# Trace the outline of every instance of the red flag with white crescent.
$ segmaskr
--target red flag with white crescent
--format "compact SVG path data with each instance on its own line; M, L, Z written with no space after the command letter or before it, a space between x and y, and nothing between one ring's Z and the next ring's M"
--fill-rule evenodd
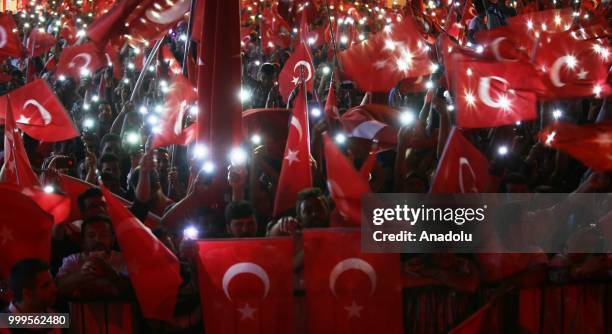
M0 56L11 57L22 57L24 54L23 47L18 35L17 34L16 25L11 15L7 13L0 13Z
M289 238L275 238L273 239L248 239L209 241L199 241L197 245L199 250L199 285L206 333L213 334L240 333L259 333L282 334L295 332L293 293L293 240Z
M312 174L310 160L310 143L308 114L304 90L301 86L294 101L294 106L290 123L290 129L285 148L280 175L277 188L274 206L274 216L278 216L287 210L293 208L296 202L298 192L304 189L312 186Z
M398 254L366 254L361 251L361 235L359 229L316 229L303 232L304 252L304 277L306 296L307 327L310 334L375 333L397 334L403 333L402 289L400 269L400 259Z
M479 193L486 192L490 183L489 163L486 157L465 138L457 128L453 128L450 133L439 163L430 192L433 193Z
M4 164L0 172L0 182L5 183L9 183L25 187L41 186L37 176L32 169L22 141L21 134L16 126L15 119L9 102L6 108L6 112L4 138Z
M188 128L183 127L185 115L197 100L197 92L189 80L182 75L177 75L169 89L163 109L163 114L161 115L160 124L155 128L154 133L153 148L175 144L182 145L187 145L195 140L196 132L196 123L191 124Z
M98 70L108 65L108 61L104 53L99 50L93 43L88 43L79 45L63 49L57 67L57 75L64 75L72 78L78 82L82 76L91 76Z
M43 141L52 142L65 140L73 138L79 135L78 131L75 127L70 117L59 100L48 85L43 79L38 79L10 92L10 101L17 126L33 138ZM5 95L0 98L0 106L9 102ZM0 109L0 120L5 118Z
M54 47L57 41L53 35L46 33L42 28L38 28L33 30L28 37L27 42L27 57L37 57L42 55L50 50Z
M279 91L285 102L286 102L291 92L298 84L302 76L308 91L312 92L314 85L314 80L315 70L309 49L302 40L285 64L279 75Z

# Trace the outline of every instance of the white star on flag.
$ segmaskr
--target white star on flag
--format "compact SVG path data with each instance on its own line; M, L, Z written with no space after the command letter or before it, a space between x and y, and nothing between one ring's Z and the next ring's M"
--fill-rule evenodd
M14 240L12 230L8 229L8 227L4 226L3 226L1 231L0 232L0 236L1 244L3 247L6 243L11 241Z
M298 152L299 154L299 150L294 151L290 149L287 151L289 151L285 159L289 161L289 165L290 165L294 162L298 162L300 161L297 156Z
M581 68L581 71L577 73L577 77L581 80L582 80L586 79L586 75L587 76L589 72L584 69L585 68Z
M30 120L30 118L27 118L22 115L20 115L20 117L15 121L18 123L29 124Z
M293 77L292 82L293 84L297 86L298 82L299 82L299 78L295 77Z
M253 313L258 309L250 307L251 306L247 303L244 304L246 305L242 308L238 308L237 310L241 313L241 320L250 319L254 319Z
M354 300L351 305L343 308L348 311L348 316L349 318L356 317L360 317L360 313L363 308L363 306L359 306Z

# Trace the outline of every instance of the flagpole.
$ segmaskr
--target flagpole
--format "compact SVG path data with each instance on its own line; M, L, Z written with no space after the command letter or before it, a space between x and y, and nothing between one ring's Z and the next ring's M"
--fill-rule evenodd
M333 24L331 18L331 12L329 7L328 0L325 0L325 4L329 23L332 47L334 52L334 56L333 60L334 66L335 69L339 67L338 61L337 50L336 40L335 37Z
M8 99L7 108L11 108L11 114L12 120L10 120L15 127L13 130L13 136L13 140L11 144L11 148L13 160L15 161L14 170L15 168L15 173L17 180L17 184L21 184L20 178L19 175L19 170L16 163L17 159L16 154L16 150L15 146L16 144L16 140L14 137L16 135L21 135L17 129L16 128L16 124L14 116L12 110L10 98L10 95L7 95L7 101ZM4 162L6 166L6 162L7 164L6 158ZM6 121L9 122L8 118Z
M130 98L130 102L133 102L138 94L138 92L145 76L148 68L152 61L156 56L162 44L166 37L164 37L157 41L153 48L151 52L148 56L143 66L143 70L141 71L137 80L134 87L132 94Z

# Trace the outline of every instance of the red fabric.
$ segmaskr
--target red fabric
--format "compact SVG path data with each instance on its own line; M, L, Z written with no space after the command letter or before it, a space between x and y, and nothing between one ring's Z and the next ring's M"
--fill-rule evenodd
M536 95L533 91L544 91L545 87L541 82L530 64L518 62L505 66L498 63L478 61L461 61L454 64L454 70L453 89L456 97L457 115L457 125L463 128L484 128L512 124L518 121L531 120L537 118L536 105Z
M483 306L471 316L449 332L449 334L481 334L496 333L502 330L499 316L498 301L501 299L496 298Z
M178 75L170 87L167 95L164 107L165 112L162 117L159 127L159 131L155 134L153 142L153 148L165 146L173 144L186 145L195 140L196 130L196 124L191 124L188 128L183 128L184 118L185 113L189 111L189 107L197 101L197 93L191 83L183 75Z
M176 59L173 54L168 45L167 44L162 46L161 52L163 60L167 62L170 71L170 76L177 76L182 74L182 69L180 64Z
M127 19L129 26L129 33L132 38L127 41L131 43L142 43L155 41L167 34L169 29L173 28L177 23L185 18L185 14L189 11L190 4L190 0L179 0L171 2L163 2L151 0L141 0L139 5L130 14Z
M13 113L18 127L32 137L39 140L52 142L65 140L73 138L79 135L78 131L74 126L64 107L44 80L38 79L9 93ZM9 100L6 95L0 98L0 106L7 104ZM0 119L5 118L2 114L3 107L0 111Z
M11 107L9 104L6 109L4 140L4 163L0 175L0 182L15 184L24 187L31 187L40 185L38 178L32 169L22 141L21 134L17 128Z
M536 34L545 32L550 33L555 33L565 31L569 29L574 19L572 15L573 12L571 8L566 8L562 9L554 9L527 13L507 18L507 23L511 28L525 33L531 36L535 39L538 38ZM529 26L528 21L533 24Z
M9 82L13 79L12 75L8 73L0 72L0 83L5 83Z
M215 334L250 333L261 333L282 334L294 332L293 275L292 265L293 261L293 244L291 238L277 238L273 239L246 239L222 241L199 241L199 285L206 333Z
M489 163L485 156L466 139L456 127L452 129L444 150L442 154L430 192L435 193L481 193L487 191L490 177L489 174Z
M175 255L160 241L152 234L150 230L131 214L106 188L102 187L112 221L116 237L128 270L130 280L144 317L150 319L165 320L169 321L174 319L174 311L179 287L183 281L180 274L179 262Z
M308 114L304 91L301 87L294 101L294 106L290 123L290 127L276 193L273 213L276 217L285 211L294 207L297 197L297 193L305 188L312 187L312 173L310 163L310 143Z
M361 222L361 199L362 195L370 192L370 188L367 179L364 179L354 168L332 141L326 133L323 138L324 142L325 156L327 176L327 181L331 196L339 211L347 224L351 226L360 226Z
M101 48L103 48L110 39L120 35L127 34L129 31L125 25L130 14L141 1L133 0L132 1L124 0L118 3L109 11L94 21L88 26L87 35L88 38Z
M42 55L50 50L54 47L57 41L53 35L46 33L40 29L34 29L30 34L27 40L27 57L37 57Z
M374 143L371 148L369 153L366 159L360 169L359 173L364 181L369 184L370 174L374 167L376 163L376 157L378 149L378 144Z
M306 308L308 333L324 334L329 333L384 333L388 334L403 333L403 321L400 267L400 259L398 254L377 254L361 252L361 236L358 229L321 229L319 230L305 230L303 235L304 249L304 278L306 294Z
M607 81L609 66L612 62L612 57L605 57L595 51L594 44L590 41L575 40L570 33L554 34L541 39L535 54L535 65L548 89L543 96L547 98L565 98L588 97L596 95L595 86L599 86L601 90L597 97L610 95L612 88ZM609 44L605 43L599 47L610 50Z
M540 141L546 145L564 152L597 171L612 171L612 121L607 121L602 123L583 125L578 125L567 123L555 123L549 126L538 135Z
M303 79L309 92L312 92L314 85L314 80L315 70L309 49L304 42L300 42L298 46L285 64L279 75L279 90L283 99L286 103L291 92L298 84L303 74Z
M57 61L56 57L52 55L49 58L45 64L44 67L44 71L52 73L55 72L55 71L57 67Z
M494 60L508 62L505 66L511 67L515 61L520 60L528 62L532 53L534 40L532 36L520 29L516 29L512 27L505 26L494 29L478 32L475 37L479 46L483 46L483 51L478 54L479 57Z
M339 54L344 76L356 83L362 91L381 92L387 92L403 79L431 74L431 60L420 31L413 19L407 17L401 22L389 25L384 30L369 38L367 42L356 44ZM371 64L366 66L363 64Z
M0 28L4 33L2 35L3 39L0 39L0 56L11 57L22 57L24 52L23 47L18 35L12 30L16 28L15 22L10 14L0 13Z
M2 212L2 223L0 226L0 258L0 279L7 279L11 268L17 261L27 258L36 258L47 262L50 260L51 238L51 230L53 223L53 218L36 204L33 200L21 192L21 187L17 187L6 184L0 184L0 212Z
M119 53L111 43L107 43L105 50L105 55L104 53L107 63L108 61L108 66L112 65L113 69L113 76L115 80L119 80L121 77L121 61L119 57Z
M385 105L373 104L366 104L366 105L354 107L346 112L341 116L341 122L343 127L347 133L354 137L362 138L372 140L378 140L381 147L389 148L397 144L397 136L399 129L398 119L400 115L398 111Z
M192 19L193 20L192 25L192 34L191 36L192 40L199 42L201 39L203 23L204 13L204 1L196 1L195 14Z
M92 43L88 43L80 45L66 48L62 50L57 68L57 75L63 74L76 80L79 81L81 77L81 70L86 69L90 71L90 75L92 75L98 70L108 65L105 55Z
M328 96L327 96L324 109L325 117L329 125L332 129L336 126L340 119L339 112L337 106L337 100L335 95L334 80L330 80L330 86L328 92Z

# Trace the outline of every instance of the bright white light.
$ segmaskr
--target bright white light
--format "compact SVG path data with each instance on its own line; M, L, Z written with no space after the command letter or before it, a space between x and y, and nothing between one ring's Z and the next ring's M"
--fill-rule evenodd
M43 188L44 192L49 194L54 192L55 190L53 186L51 185L47 185Z
M83 68L80 70L80 74L82 77L86 77L90 75L91 74L90 70L86 68Z
M313 37L309 37L307 40L307 42L309 45L313 45L316 41L317 40Z
M359 38L360 41L362 41L366 39L365 35L363 34L359 34L358 38Z
M258 60L257 60L253 63L257 66L260 66L261 62Z
M521 121L517 121L515 124L516 126L520 126L522 124Z
M78 37L82 37L86 35L86 31L84 30L80 30L78 31L76 36Z
M569 69L574 69L577 63L577 60L575 56L571 55L567 55L565 58L566 60L566 64Z
M435 63L432 63L430 66L430 68L432 72L436 72L439 68L439 65Z
M447 106L447 110L450 111L454 111L455 109L454 105L450 104L448 105Z
M239 98L242 103L247 102L251 99L252 95L252 94L249 90L242 88L241 89L239 92Z
M311 109L311 115L316 118L317 118L321 116L321 112L320 108L315 107Z
M484 51L484 47L482 45L478 45L477 47L476 45L475 51L478 53L482 53Z
M129 84L130 81L129 78L124 78L123 81L125 84Z
M140 139L139 135L136 133L132 133L134 132L127 134L127 139L128 143L132 144L136 144L139 143Z
M133 70L135 68L135 64L131 62L129 62L127 66L129 68L127 69Z
M505 110L509 110L511 106L511 103L507 96L503 95L501 96L500 97L498 102L499 104L501 109Z
M294 34L297 34L298 33L298 29L297 28L293 28L293 30L292 30Z
M262 139L260 135L256 134L254 134L251 138L251 142L256 145L259 145L261 143Z
M346 141L347 140L346 135L345 135L342 133L338 133L335 137L334 139L336 143L340 144L344 144Z
M238 147L234 148L230 151L230 161L233 166L237 166L242 165L246 162L248 156L245 150L241 148Z
M429 80L428 80L425 85L425 86L427 89L431 89L435 86L434 85L433 81Z
M202 170L207 174L211 174L214 172L215 168L215 167L214 163L210 161L206 161L203 165Z
M508 152L508 147L504 145L503 145L498 148L498 154L503 156L504 154L505 156Z
M533 28L533 21L529 20L527 22L527 28L530 30L534 29Z
M322 69L323 74L328 75L331 71L331 70L328 66L324 66Z
M90 109L90 105L88 103L84 103L83 105L83 109L85 110L89 110Z
M66 79L65 75L59 75L58 80L61 81L65 81Z
M473 73L471 69L472 68L468 68L466 72L468 76L471 76Z
M552 114L554 119L558 119L562 117L563 113L560 109L555 109Z
M401 112L399 116L400 123L404 126L410 125L414 123L416 118L414 112L408 110L404 110L406 111Z
M159 118L155 115L153 114L149 116L147 120L148 123L153 126L157 124L159 122Z
M139 113L143 114L144 115L148 113L148 110L146 106L143 105L139 107Z
M348 42L348 37L344 35L340 37L340 43L345 44L349 43Z
M92 97L92 101L94 102L98 102L99 100L99 96L97 95L93 95Z
M473 94L469 91L466 91L464 96L465 100L469 107L474 106L476 101L476 99Z
M206 157L207 157L209 152L207 147L205 145L201 144L196 144L194 147L193 153L193 157L196 159L202 159Z
M179 36L179 40L184 42L187 41L187 36L186 34L182 34Z
M150 72L154 72L155 70L155 66L151 65L148 67L148 69Z
M596 84L593 89L593 93L598 97L599 97L603 89L602 88L599 84Z
M197 105L192 105L189 109L189 114L193 116L197 116L199 111L199 109Z
M199 235L199 231L196 227L192 226L187 226L183 231L183 233L184 239L189 240L195 240L197 239Z
M83 122L83 127L86 129L90 129L94 127L95 123L95 121L91 118L85 118Z
M154 111L159 114L163 112L164 110L163 106L159 104L157 104L156 106L155 104Z

